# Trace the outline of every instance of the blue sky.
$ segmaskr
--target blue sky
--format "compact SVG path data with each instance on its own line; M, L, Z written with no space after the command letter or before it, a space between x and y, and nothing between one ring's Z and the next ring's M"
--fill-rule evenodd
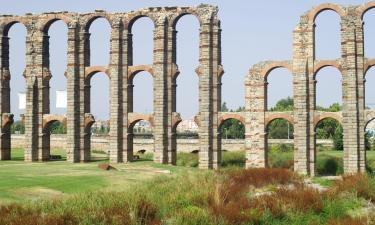
M115 0L66 0L62 1L52 0L47 1L43 0L1 0L0 14L22 15L27 12L39 13L49 11L62 11L91 12L97 9L102 9L112 12L125 12L151 6L193 6L203 3L219 5L219 16L222 22L222 40L223 64L225 71L222 81L222 99L226 102L228 107L233 109L244 105L244 78L253 64L265 60L289 60L292 56L292 32L299 20L300 15L324 1L307 0L303 1L297 0L232 1L158 0L129 0L125 1ZM177 39L178 63L181 73L177 81L177 111L181 113L184 119L192 118L198 111L198 78L194 71L198 64L198 22L193 16L186 16L181 19L177 25L178 34ZM51 69L53 77L50 83L51 89L51 113L63 114L64 110L55 108L55 90L66 89L66 80L63 75L66 67L66 34L67 28L63 22L59 21L51 26L49 33L50 37ZM340 57L340 19L334 12L327 11L319 15L316 21L317 59L334 59ZM10 50L12 81L11 79L12 112L17 116L22 112L17 109L18 104L17 93L24 90L24 79L22 75L24 68L25 30L22 25L17 24L10 31ZM333 68L324 68L317 76L317 105L328 106L335 102L341 102L341 74ZM134 42L134 64L150 64L152 60L152 36L153 24L146 18L142 18L133 26ZM97 19L90 28L92 49L91 65L107 65L109 57L109 42L110 28L108 22L103 19ZM109 81L105 75L99 74L92 79L92 103L91 111L99 119L106 119L109 115ZM134 79L134 112L152 112L152 77L146 73L141 73ZM269 75L269 106L271 107L281 98L292 95L292 75L282 69L277 69ZM365 56L375 58L375 10L370 10L365 16ZM370 70L366 78L368 87L375 85L375 70ZM375 88L367 88L367 103L375 103ZM330 1L341 4L361 4L368 1L356 1Z

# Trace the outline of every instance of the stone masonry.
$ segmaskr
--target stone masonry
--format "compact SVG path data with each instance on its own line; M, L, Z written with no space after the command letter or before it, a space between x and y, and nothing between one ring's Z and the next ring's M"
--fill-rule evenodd
M345 7L333 4L322 4L302 15L294 31L293 59L289 61L269 61L258 63L251 68L246 79L246 131L247 167L267 167L267 125L276 118L282 118L294 125L294 169L300 173L314 176L316 169L316 143L315 128L320 121L326 118L332 118L342 123L344 131L344 173L365 172L365 125L375 118L375 111L365 109L364 88L366 71L375 64L375 59L366 59L364 55L363 24L363 17L364 13L375 6L375 2L370 2L363 5ZM324 10L334 10L341 18L341 58L328 60L316 60L315 55L315 18ZM336 67L342 73L343 105L343 112L321 112L316 109L316 84L315 75L323 68L328 66ZM274 68L284 67L293 74L294 112L267 112L267 76Z
M82 162L90 160L90 127L96 120L90 113L90 78L100 71L106 73L110 80L111 99L110 104L110 161L116 163L133 161L133 127L139 120L148 120L153 126L154 134L155 162L176 164L176 128L181 119L176 110L176 80L179 73L176 61L176 24L181 17L187 14L195 15L200 23L200 64L196 70L199 77L200 95L200 112L196 119L200 121L199 134L201 168L217 168L220 162L220 153L218 137L218 113L220 109L220 80L223 73L221 65L220 22L217 16L218 8L213 6L203 4L196 7L159 7L143 9L126 13L110 13L100 10L90 13L51 12L38 15L28 14L22 16L0 15L1 67L1 123L0 160L10 159L10 126L14 120L10 110L10 91L9 82L11 75L9 69L9 43L8 32L14 23L22 23L27 28L27 43L26 68L24 74L27 84L27 100L25 116L26 138L25 161L47 161L50 155L50 135L49 126L55 121L65 122L67 126L67 138L66 142L67 160L71 162ZM49 41L48 30L52 23L60 19L68 25L68 63L65 75L67 79L68 104L66 116L50 114L49 85L51 74L49 67ZM142 17L149 17L154 23L154 56L152 65L133 65L132 26L136 20ZM90 64L90 25L96 18L104 18L108 20L112 29L111 35L110 64L104 67ZM154 77L154 109L152 114L142 114L133 112L133 78L141 71L148 71Z
M22 23L27 29L27 45L25 77L27 85L27 100L25 116L26 138L25 161L47 161L50 155L50 125L55 121L65 122L67 126L67 137L66 142L67 160L71 162L84 162L90 160L91 136L90 128L96 119L90 114L90 78L100 71L106 73L110 80L111 99L110 104L110 159L112 163L130 162L133 158L133 127L139 120L148 120L153 127L155 162L176 164L176 127L182 121L176 109L176 80L179 73L176 61L176 25L181 17L187 14L196 16L200 24L199 67L195 70L199 78L199 114L194 118L199 127L199 148L200 168L218 168L221 160L221 139L220 126L224 120L234 118L246 125L246 167L267 167L267 125L272 121L280 118L285 119L295 126L295 137L295 170L301 174L315 175L316 146L315 127L322 119L330 117L342 122L344 129L344 168L346 173L363 172L365 167L364 132L366 124L375 117L375 111L365 110L364 103L364 84L366 71L375 64L375 59L364 58L363 45L363 14L368 10L375 7L375 1L361 6L342 7L334 4L321 4L303 15L294 32L293 59L288 61L270 61L259 63L253 66L245 80L246 96L246 111L237 113L221 112L221 78L224 72L221 60L221 31L217 7L202 4L196 7L161 7L147 8L126 13L110 13L100 10L90 13L51 12L37 15L29 14L22 16L0 15L0 74L1 87L0 96L1 125L0 160L8 160L11 156L11 143L10 126L14 120L10 110L10 98L9 43L8 32L14 23ZM68 104L66 116L50 114L49 81L51 77L49 57L49 43L48 28L57 20L63 20L68 25L68 65L65 73L67 80ZM317 15L324 10L332 10L340 14L342 30L342 55L341 59L323 60L316 60L314 53L314 21ZM317 111L315 101L315 74L324 66L334 66L341 71L343 78L343 111L335 113ZM287 68L293 75L295 107L293 112L267 112L267 75L274 69L279 67ZM149 17L154 23L154 51L152 65L133 65L132 26L136 20L142 17ZM98 66L90 64L90 25L96 18L106 18L112 27L111 38L110 63L106 66ZM154 78L154 108L152 114L142 114L133 112L133 79L140 71L148 71Z

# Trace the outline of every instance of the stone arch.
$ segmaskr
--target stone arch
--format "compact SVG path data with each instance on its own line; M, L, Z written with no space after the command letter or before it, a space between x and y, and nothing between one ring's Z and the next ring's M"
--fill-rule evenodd
M326 67L334 67L338 70L339 70L342 75L343 72L342 67L340 61L336 60L318 60L314 65L314 79L316 75L320 70Z
M14 117L13 114L7 113L2 113L2 122L1 127L4 131L5 130L9 129L11 125L12 125L14 121Z
M375 119L375 110L366 110L365 113L365 124L364 129L366 129L367 125L372 121Z
M11 28L13 25L18 23L23 25L26 29L28 33L29 30L28 23L27 19L20 17L12 17L8 19L7 19L3 22L3 26L2 35L4 36L8 36L8 33Z
M294 125L294 117L292 112L273 112L271 113L266 113L265 120L265 126L266 130L268 130L268 126L275 120L279 119L283 119L287 121L291 124Z
M54 22L59 21L59 20L64 22L67 27L69 26L69 24L73 23L74 19L69 16L62 14L58 13L60 14L48 14L41 28L41 31L46 34L48 33L50 27Z
M87 133L91 128L91 126L95 123L95 119L93 115L89 113L85 113L84 122L84 128Z
M375 64L375 59L368 59L365 61L364 72L364 76L365 76L369 69L370 70Z
M148 72L153 78L155 77L154 74L153 66L151 65L137 65L133 66L129 66L128 69L128 80L132 81L133 79L138 73L143 72Z
M225 121L230 119L234 119L240 121L245 127L245 117L240 113L236 113L232 112L234 113L223 113L219 116L218 129L220 129L220 128Z
M101 18L105 19L109 24L111 27L112 30L113 28L113 22L111 16L104 11L98 11L94 13L88 15L84 18L82 23L84 28L84 31L89 32L89 30L93 22L98 19Z
M156 25L156 21L153 16L146 12L147 13L140 11L136 11L138 12L134 12L134 14L129 16L128 20L125 23L125 28L129 31L127 32L132 33L132 29L134 24L138 19L146 17L150 19L153 23L155 29Z
M314 115L314 129L316 129L317 125L322 121L329 118L333 119L337 121L341 124L342 124L342 116L341 112L319 112Z
M136 113L132 113L129 115L128 122L128 129L131 130L133 130L132 129L136 123L142 120L147 121L151 124L152 128L154 125L154 120L153 115L149 114Z
M368 2L362 5L356 9L362 20L363 20L363 18L366 12L374 8L375 8L375 2L373 1L369 1L371 2Z
M88 82L89 82L94 75L98 73L103 73L107 75L110 80L111 78L108 68L103 66L91 66L89 67L85 67L85 81Z
M57 121L63 124L65 124L67 123L67 119L66 116L62 115L61 115L47 114L49 115L44 115L43 120L43 130L46 131L49 129L52 124L53 123Z
M265 62L265 65L263 69L262 69L260 74L263 75L265 81L267 80L267 76L274 70L278 68L284 68L288 70L291 74L293 72L292 65L290 61L268 61L270 62Z
M324 11L329 10L336 12L340 17L341 18L342 18L347 15L346 14L345 8L342 7L342 6L330 3L324 3L314 8L308 12L308 18L310 22L314 23L315 21L315 20L320 13Z
M176 26L178 22L183 16L190 15L194 16L198 21L200 26L203 24L202 20L200 16L195 10L189 9L183 9L181 13L173 15L174 16L170 19L171 23L170 23L173 29L175 30Z
M182 121L182 119L179 113L174 113L172 116L172 131L175 132L176 132L177 127Z

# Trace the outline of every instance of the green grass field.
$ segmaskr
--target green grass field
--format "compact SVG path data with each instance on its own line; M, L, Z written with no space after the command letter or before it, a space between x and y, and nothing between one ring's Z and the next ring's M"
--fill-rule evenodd
M93 153L94 162L73 164L63 160L57 161L29 163L23 161L23 149L14 149L12 152L12 161L0 161L0 204L15 201L26 201L30 200L60 197L74 193L79 193L91 191L99 191L114 190L118 191L123 190L134 184L154 177L161 174L172 175L187 170L195 170L185 167L176 167L165 165L155 164L150 161L141 161L128 164L114 164L115 170L105 171L98 168L98 164L107 161L105 154ZM50 154L61 154L65 160L65 154L63 150L59 149L54 149Z
M124 190L133 184L141 182L159 175L172 175L188 171L197 171L198 161L198 154L179 153L178 156L177 166L171 166L152 163L152 154L148 154L142 155L140 161L127 164L114 164L116 170L105 171L98 168L98 164L108 161L106 154L96 151L92 154L93 162L74 164L61 160L57 161L30 163L23 162L24 154L22 149L14 149L12 152L12 160L8 161L0 161L0 203L4 203L16 201L24 201L48 198L56 198L75 193L80 193L93 191L120 190ZM271 167L280 167L289 168L293 158L293 151L270 151L269 156ZM222 166L227 167L243 167L245 162L244 152L224 152ZM343 151L323 151L318 153L318 171L320 160L327 158L329 159L334 158L342 161ZM375 151L367 151L368 166L375 167ZM66 155L63 149L52 149L51 155L60 155L65 159ZM334 169L335 173L340 173L340 166ZM320 166L324 168L325 164Z

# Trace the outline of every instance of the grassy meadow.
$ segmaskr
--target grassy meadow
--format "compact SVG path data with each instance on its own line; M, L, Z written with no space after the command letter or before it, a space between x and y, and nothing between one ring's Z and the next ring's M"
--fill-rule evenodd
M23 149L12 150L12 161L0 161L0 224L22 225L67 225L71 224L94 225L113 224L117 225L138 224L214 225L247 224L317 224L342 225L371 224L375 219L375 178L372 174L347 176L341 180L333 181L320 177L308 180L323 188L319 193L313 186L306 184L305 178L292 172L293 151L291 146L270 146L269 157L270 169L252 169L244 170L245 156L243 151L233 152L223 152L222 159L223 169L216 171L198 170L198 154L178 153L177 167L152 163L153 154L147 153L140 156L140 160L126 164L113 164L115 169L106 171L98 168L98 164L108 162L106 154L99 151L93 151L93 162L74 164L61 160L47 162L27 163L23 162ZM322 175L342 173L342 151L333 151L329 149L319 149L317 166ZM368 151L367 155L369 168L375 161L375 151ZM53 149L51 155L61 155L64 160L66 156L62 149Z

